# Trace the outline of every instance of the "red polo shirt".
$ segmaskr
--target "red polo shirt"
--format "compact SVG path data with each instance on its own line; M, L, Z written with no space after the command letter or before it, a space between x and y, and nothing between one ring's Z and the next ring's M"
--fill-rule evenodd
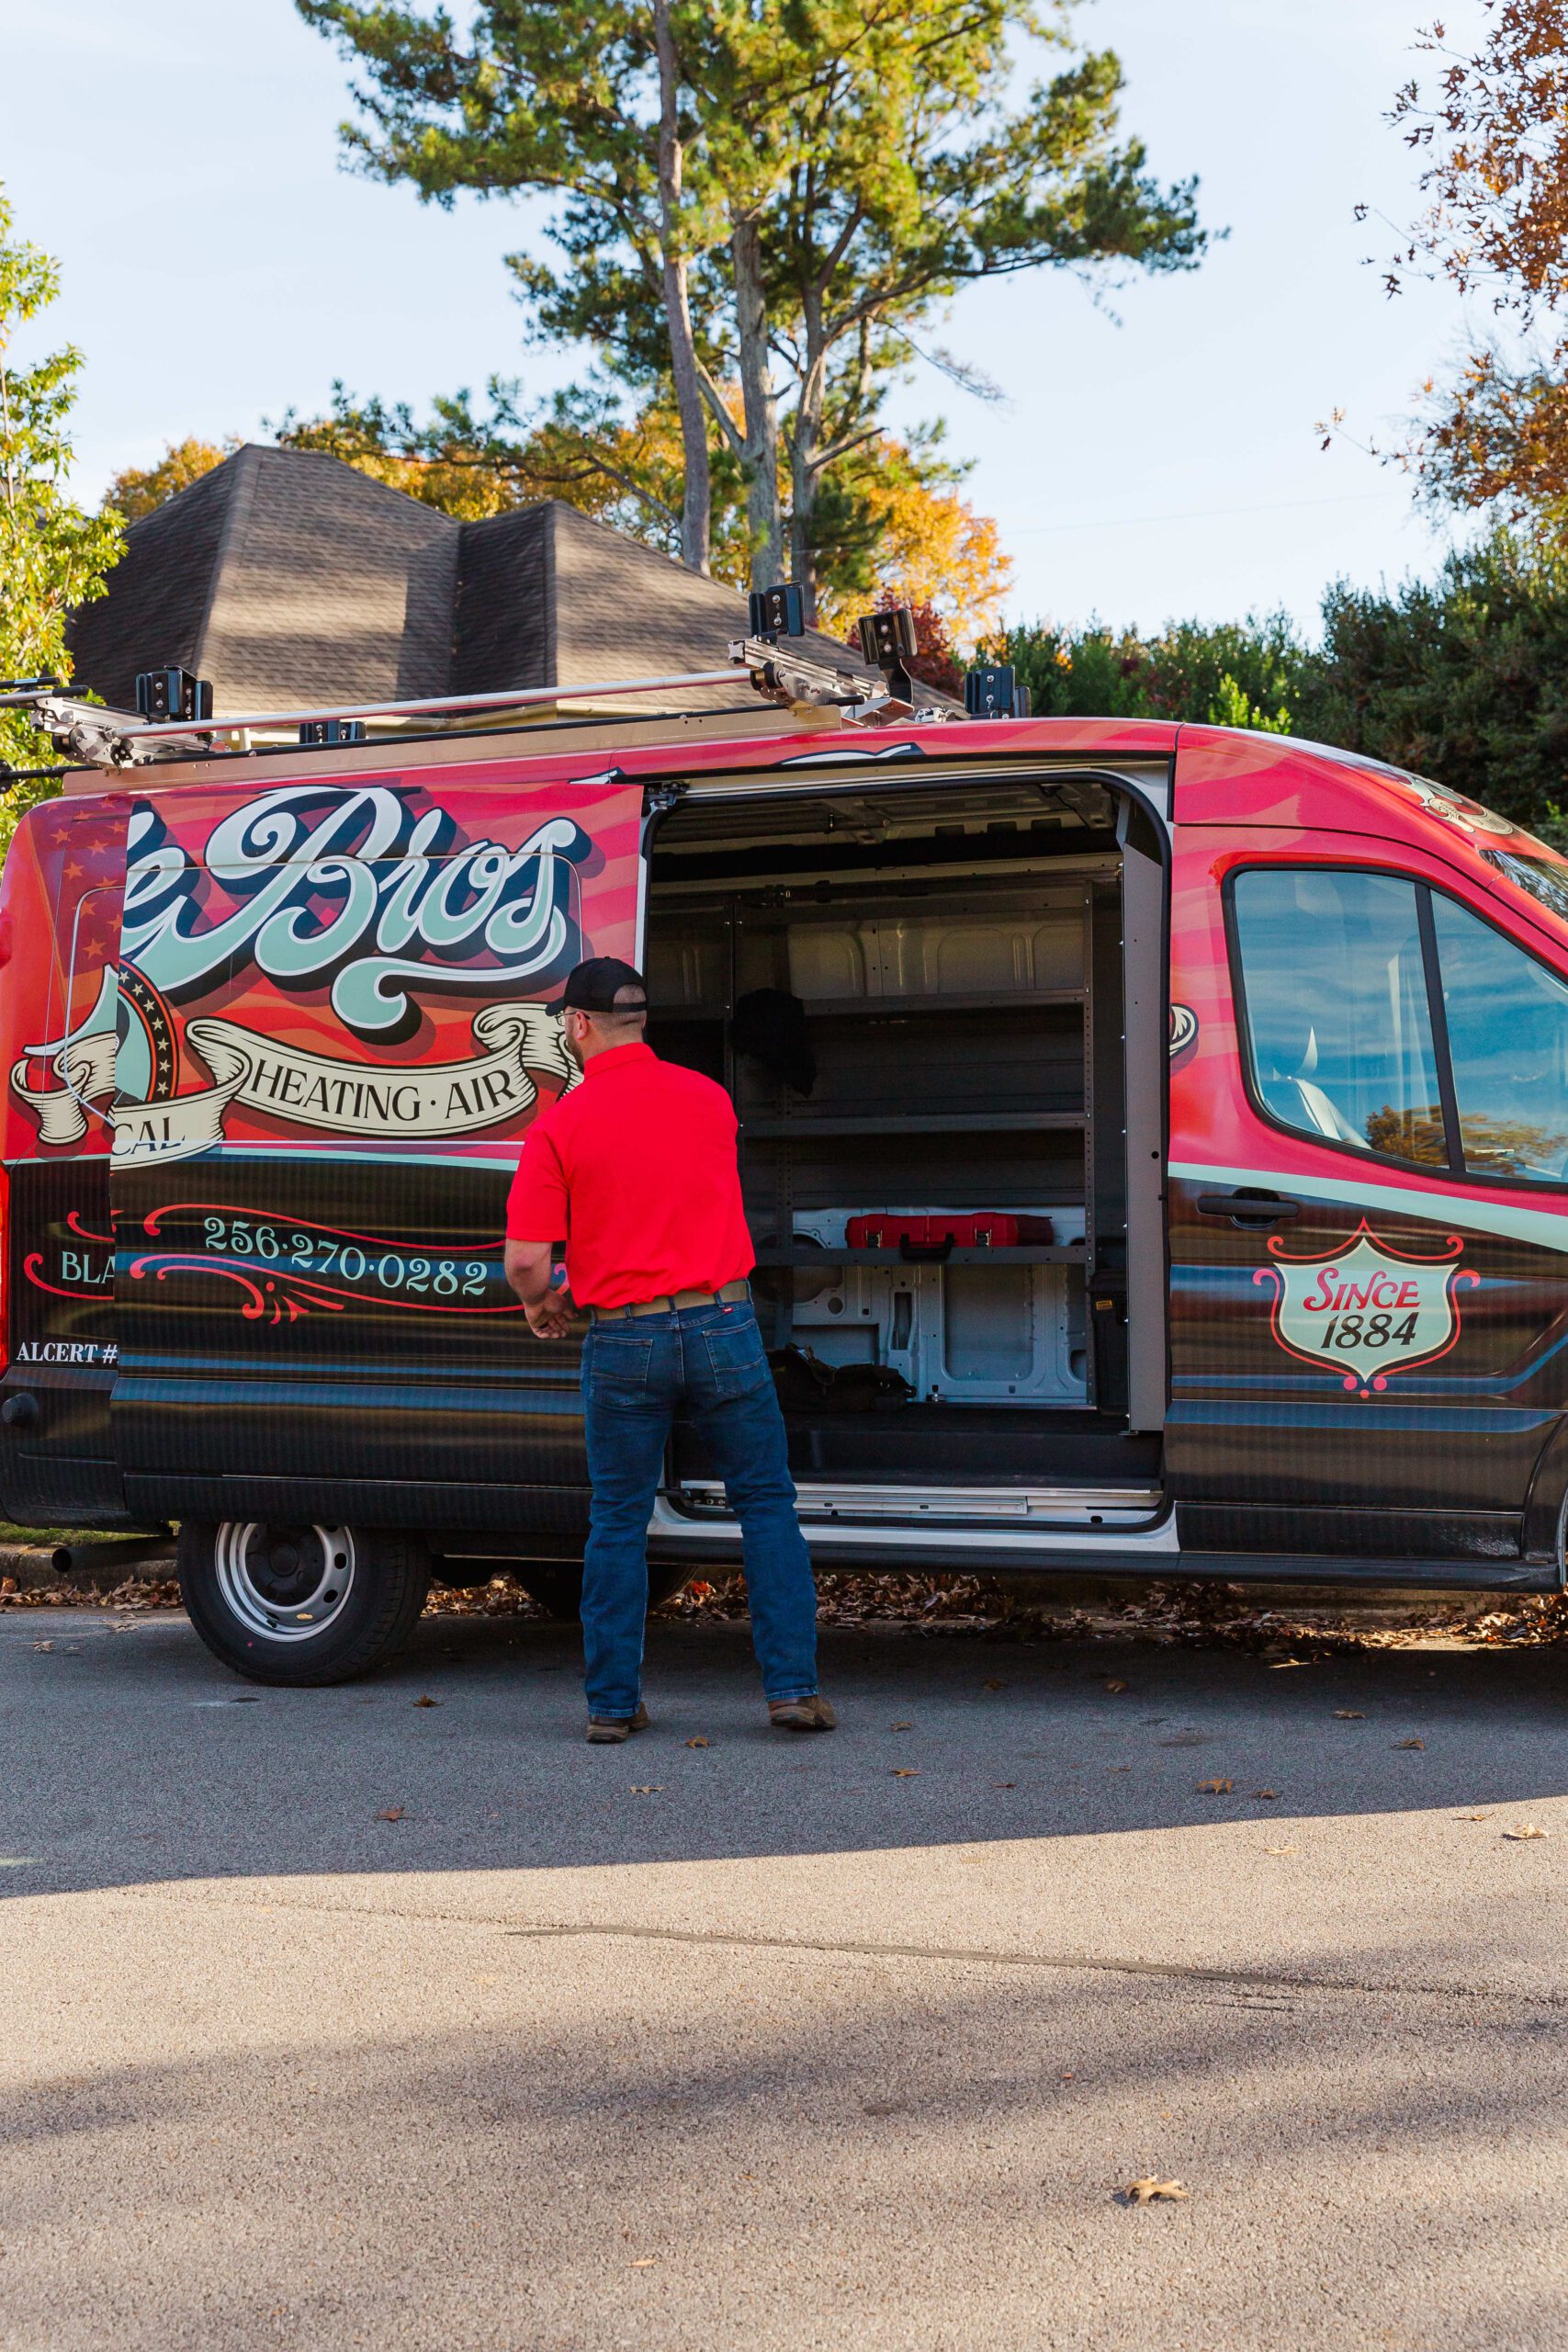
M751 1272L755 1254L743 1213L737 1159L738 1122L730 1098L721 1087L694 1071L660 1059L648 1046L637 1043L605 1050L588 1062L581 1083L536 1117L528 1131L508 1200L507 1238L530 1243L565 1241L570 1295L581 1306L612 1306L640 1303L687 1288L712 1291Z

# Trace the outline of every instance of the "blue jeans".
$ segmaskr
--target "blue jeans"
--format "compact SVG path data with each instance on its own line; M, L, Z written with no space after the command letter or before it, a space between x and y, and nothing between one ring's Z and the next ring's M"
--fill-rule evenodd
M593 1324L583 1347L581 1375L587 1454L592 1493L581 1602L588 1702L592 1714L626 1719L637 1711L649 1588L646 1539L674 1416L681 1407L700 1434L740 1523L754 1645L768 1701L794 1700L816 1693L816 1594L810 1558L795 1513L795 1491L787 1465L785 1430L753 1308L744 1302Z

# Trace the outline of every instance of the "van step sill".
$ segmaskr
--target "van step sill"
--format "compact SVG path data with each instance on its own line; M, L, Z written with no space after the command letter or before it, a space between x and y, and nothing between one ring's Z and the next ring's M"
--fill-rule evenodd
M804 1524L849 1520L892 1523L1004 1521L1106 1526L1144 1522L1161 1507L1162 1494L1158 1486L1066 1486L1058 1487L937 1487L796 1481L797 1512ZM720 1481L687 1480L675 1489L672 1498L678 1506L706 1521L732 1520Z

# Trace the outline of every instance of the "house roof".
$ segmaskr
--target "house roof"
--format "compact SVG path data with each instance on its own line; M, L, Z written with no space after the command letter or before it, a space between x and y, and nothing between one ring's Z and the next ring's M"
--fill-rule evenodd
M78 610L70 629L76 680L118 708L133 707L137 672L177 665L213 682L215 713L412 699L550 684L581 690L625 676L675 674L723 667L728 641L746 630L746 599L558 501L544 501L480 521L461 523L327 454L250 444L131 526L105 597ZM843 648L818 635L801 641L817 657L862 670ZM623 697L618 708L670 709L672 695Z

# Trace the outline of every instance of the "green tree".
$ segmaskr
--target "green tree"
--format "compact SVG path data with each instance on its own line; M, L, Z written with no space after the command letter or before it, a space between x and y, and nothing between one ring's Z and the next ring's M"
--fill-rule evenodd
M1073 632L1042 625L1013 628L989 642L988 658L1011 662L1031 690L1035 712L1053 715L1143 717L1242 727L1271 732L1302 731L1298 715L1316 687L1320 660L1302 641L1288 616L1281 613L1233 623L1173 622L1148 638L1134 628L1116 632L1097 621Z
M1080 630L1018 627L990 642L989 657L1015 662L1043 713L1156 718L1281 730L1372 757L1455 787L1532 831L1568 847L1568 557L1502 533L1450 557L1436 578L1369 592L1338 582L1324 596L1320 643L1307 645L1283 614L1224 624L1173 623L1151 636L1094 623Z
M1562 839L1568 825L1568 555L1526 547L1502 533L1450 557L1437 581L1371 592L1337 584L1325 598L1323 647L1308 678L1298 730L1436 778L1538 832Z
M0 192L0 677L70 676L65 626L72 608L104 594L107 575L120 552L123 526L118 514L86 514L68 498L63 484L71 458L67 429L82 354L67 345L28 366L17 365L12 355L13 339L55 300L59 282L56 265L38 248L12 238L13 210ZM0 767L31 768L47 761L47 747L28 722L0 713ZM7 842L23 808L53 787L15 785L0 805L0 844Z
M594 382L572 388L541 405L528 406L516 381L491 378L482 405L466 390L434 398L423 420L410 403L356 399L337 381L327 414L303 420L292 410L273 428L281 446L326 452L460 519L478 519L543 499L558 498L671 554L679 553L682 519L682 440L679 421L668 398L649 400L629 418L623 413L615 389Z
M661 358L680 420L683 457L681 538L683 560L699 572L710 568L708 436L688 300L691 256L723 229L688 170L694 125L680 105L682 57L708 46L704 8L661 1L563 8L542 0L481 0L466 36L443 8L430 15L390 0L296 0L305 20L334 37L367 76L355 90L366 120L343 126L344 146L375 177L412 181L423 198L449 206L463 188L489 197L544 189L559 206L555 233L569 255L613 245L623 269L636 275L638 307L662 322ZM547 299L554 281L519 255L512 264L525 292Z
M969 279L1050 265L1100 278L1120 267L1187 267L1202 253L1191 185L1159 189L1136 142L1116 143L1120 68L1110 54L1083 57L1010 109L1010 29L1063 40L1067 0L612 0L565 11L547 0L479 0L468 28L395 0L296 0L306 19L335 38L365 74L355 91L363 119L344 128L347 149L375 175L411 182L428 201L543 190L557 201L550 232L568 263L558 275L521 255L511 264L541 334L587 341L637 387L669 384L683 437L682 556L700 571L710 563L711 436L744 479L753 579L778 576L787 521L795 575L812 591L818 547L818 507L837 469L875 439L888 377L909 358L909 335Z
M1195 266L1207 243L1196 214L1194 181L1162 188L1146 171L1143 145L1118 140L1122 69L1111 51L1077 56L1052 80L1018 93L1006 35L1015 28L1066 45L1066 7L1020 6L1013 0L930 0L900 7L885 0L848 0L811 12L820 49L808 100L791 100L796 131L787 175L761 218L762 307L754 333L779 355L788 396L782 430L788 458L791 571L814 594L818 538L817 509L825 483L875 431L887 380L915 352L914 339L966 283L1048 267L1068 270L1098 288L1139 267L1157 272ZM745 381L747 311L737 261L734 302L716 315L734 320L740 375ZM972 369L939 352L942 370L970 390L989 391Z

